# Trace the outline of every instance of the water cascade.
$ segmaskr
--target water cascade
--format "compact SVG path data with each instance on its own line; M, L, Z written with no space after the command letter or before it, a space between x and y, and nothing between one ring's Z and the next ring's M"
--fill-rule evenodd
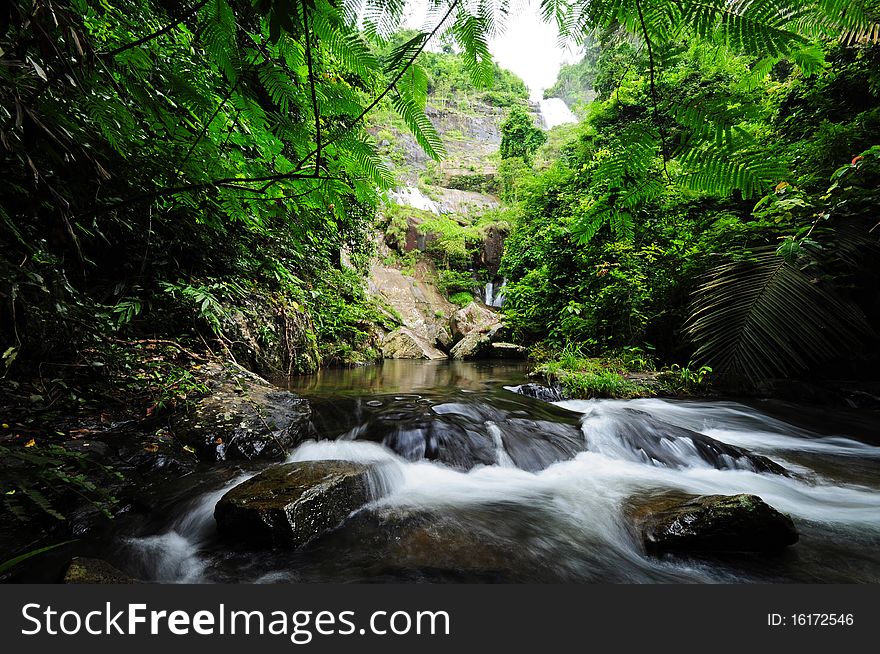
M441 210L438 204L423 194L419 188L410 186L393 190L389 192L389 197L397 204L431 212L435 214L440 214Z
M243 476L169 509L164 527L119 535L123 545L136 553L141 578L166 581L356 581L360 580L642 582L706 582L767 581L880 582L880 448L847 436L822 436L790 425L741 404L720 401L616 400L544 402L505 390L526 379L494 364L399 362L383 368L382 385L370 387L370 370L347 370L325 377L326 392L312 386L314 418L321 440L305 442L291 452L287 461L338 459L374 464L375 499L340 527L301 549L238 550L218 541L211 519L214 503ZM793 555L772 559L717 561L660 559L646 555L627 526L628 501L671 492L690 494L754 494L793 518L802 538Z
M539 110L543 125L548 130L562 124L579 122L577 118L562 99L558 98L544 98L539 100Z
M484 303L488 306L500 308L503 304L504 300L504 292L507 282L505 278L501 284L496 287L496 284L492 281L486 283L483 293L483 297Z

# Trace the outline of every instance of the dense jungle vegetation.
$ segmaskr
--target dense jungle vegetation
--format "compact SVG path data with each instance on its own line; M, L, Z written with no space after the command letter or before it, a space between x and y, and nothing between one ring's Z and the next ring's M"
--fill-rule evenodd
M391 121L408 129L428 158L442 160L445 146L425 112L428 94L459 104L477 98L507 112L496 182L512 232L505 245L502 273L508 278L504 322L515 340L553 357L564 351L575 367L595 354L622 357L632 365L702 365L742 383L803 373L868 378L875 374L880 318L877 189L880 178L880 5L874 0L543 0L542 13L585 51L585 61L565 68L552 92L575 104L584 120L546 134L532 123L522 82L493 63L488 44L512 5L484 0L432 0L427 31L401 31L402 0L190 0L180 3L157 0L13 0L0 7L0 337L5 510L24 517L32 504L59 516L49 496L70 489L103 502L96 482L82 471L93 464L52 440L79 425L71 416L150 416L178 407L205 390L196 370L206 356L232 357L261 374L294 374L376 360L381 328L392 329L396 317L365 292L363 280L375 249L373 234L385 193L397 184L375 132ZM451 293L472 291L458 276L449 285Z

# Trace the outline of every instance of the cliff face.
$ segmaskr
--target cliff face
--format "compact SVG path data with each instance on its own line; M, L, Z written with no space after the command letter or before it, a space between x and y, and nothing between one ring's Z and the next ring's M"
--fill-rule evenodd
M497 274L509 225L497 213L504 212L497 195L496 175L505 109L474 98L451 99L429 96L427 114L445 143L448 156L438 163L428 158L406 130L392 122L376 125L372 131L384 157L396 175L398 186L391 194L377 227L378 254L371 266L367 290L400 316L402 329L386 335L383 347L383 356L397 358L445 358L455 344L470 332L486 333L501 322L497 307L486 306L485 285L501 286ZM456 319L461 307L471 304L463 314L470 318Z

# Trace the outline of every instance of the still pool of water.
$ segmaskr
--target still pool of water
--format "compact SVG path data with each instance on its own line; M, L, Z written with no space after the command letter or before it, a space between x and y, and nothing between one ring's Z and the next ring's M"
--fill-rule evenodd
M288 387L311 401L316 438L290 451L288 461L339 459L376 463L386 494L331 533L298 550L250 550L228 545L216 537L212 507L228 489L259 471L252 468L222 475L170 506L162 521L127 527L115 536L114 547L133 575L165 582L410 581L617 582L880 582L880 449L856 430L819 434L733 401L615 400L564 401L550 405L509 390L526 381L524 364L513 362L432 362L388 361L381 365L345 370L330 370L291 381ZM794 518L801 542L780 555L716 558L654 557L644 554L625 517L628 501L671 491L698 494L752 493ZM773 466L784 466L788 475L772 473Z

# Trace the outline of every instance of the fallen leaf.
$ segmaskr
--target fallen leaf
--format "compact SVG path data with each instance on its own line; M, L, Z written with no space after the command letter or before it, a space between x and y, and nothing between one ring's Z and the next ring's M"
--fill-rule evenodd
M155 443L149 443L144 446L144 450L148 452L154 453L159 451L159 445Z
M24 447L28 448L30 447L34 447L36 444L34 437L30 439L30 440L25 443Z

